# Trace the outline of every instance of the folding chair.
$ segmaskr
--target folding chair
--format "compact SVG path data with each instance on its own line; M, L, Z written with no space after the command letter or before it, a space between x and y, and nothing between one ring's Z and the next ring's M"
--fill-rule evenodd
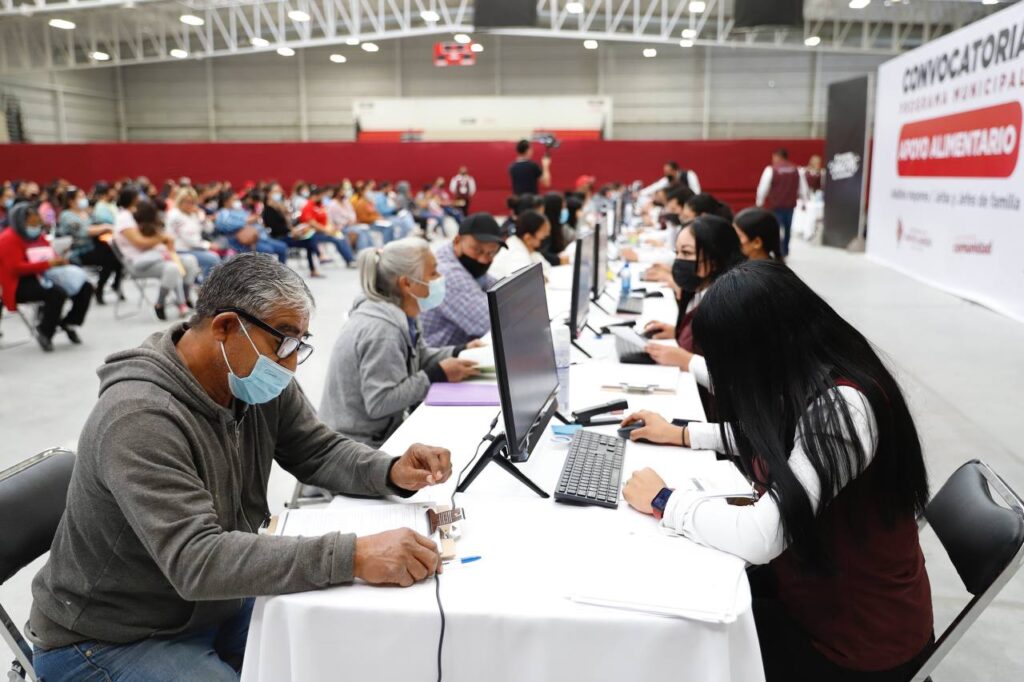
M34 316L38 319L41 313L41 304L32 304L15 305L14 309L8 310L0 303L0 324L7 312L13 313L21 319L29 332L31 338L34 340L38 338L38 332L35 325L24 312L23 307L30 305L34 311ZM5 350L23 345L29 341L27 339L6 343L2 342L3 336L2 329L0 329L0 350Z
M990 467L978 460L971 460L957 469L929 503L919 523L921 527L931 525L972 598L937 640L924 663L912 678L912 682L924 682L1019 569L1024 559L1024 502ZM993 499L993 491L1005 503L1006 508Z
M52 448L32 457L0 473L0 518L19 520L15 523L7 523L0 543L0 584L4 583L27 565L48 551L65 509L67 492L75 461L74 454L64 449ZM32 666L32 652L30 646L4 609L0 605L0 635L16 656L7 675L9 682L34 681L38 678Z
M142 309L144 304L155 305L149 298L146 291L146 282L153 278L140 278L135 276L123 253L115 240L111 240L109 243L116 258L122 267L123 272L122 279L122 288L124 279L131 281L136 287L139 293L139 299L136 311L121 315L120 310L122 302L120 295L115 299L114 308L114 313L115 319L124 319L138 314Z

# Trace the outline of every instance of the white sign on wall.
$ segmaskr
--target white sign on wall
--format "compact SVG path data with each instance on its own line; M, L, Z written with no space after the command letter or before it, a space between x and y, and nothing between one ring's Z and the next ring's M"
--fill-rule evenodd
M416 97L359 99L353 103L353 113L361 131L416 131L419 139L426 141L459 140L515 140L526 137L539 130L580 131L600 131L610 138L611 98L579 96L551 97Z
M1024 103L1024 3L1020 3L883 64L879 69L867 241L868 256L930 283L1024 321L1024 162L1020 159L1022 111Z

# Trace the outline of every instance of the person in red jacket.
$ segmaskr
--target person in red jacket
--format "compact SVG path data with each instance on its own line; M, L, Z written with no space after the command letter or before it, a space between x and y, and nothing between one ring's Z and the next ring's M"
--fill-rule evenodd
M56 257L38 262L31 262L28 257L29 247L47 247L49 243L42 239L42 219L35 205L24 202L13 206L9 213L10 227L0 233L0 283L4 306L13 311L18 303L43 302L42 318L36 328L36 337L43 350L49 352L53 350L52 338L58 326L63 329L73 343L81 343L76 328L83 323L90 304L93 291L92 283L86 282L74 296L69 296L61 287L45 278L45 273L52 268L69 264L64 257ZM72 307L66 316L61 317L64 305L69 297L72 301Z

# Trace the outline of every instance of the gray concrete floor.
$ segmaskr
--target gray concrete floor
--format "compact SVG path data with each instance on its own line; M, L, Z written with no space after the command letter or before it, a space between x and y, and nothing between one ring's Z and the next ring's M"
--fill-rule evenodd
M956 467L968 459L979 458L990 464L1019 492L1024 494L1024 448L1020 440L1024 401L1024 325L921 284L856 255L796 243L790 265L880 349L895 370L912 405L925 446L934 491ZM127 320L115 321L110 305L93 309L82 332L86 344L75 348L58 338L56 353L44 356L33 343L0 351L0 470L55 444L74 448L80 428L92 406L99 385L94 371L108 353L134 344L163 327L148 310ZM935 680L1024 680L1024 573L1005 589L936 672ZM319 401L330 348L358 285L354 270L327 267L327 278L309 281L319 306L311 327L318 351L299 369L299 379L314 402ZM969 599L935 537L926 532L923 538L934 595L937 629L941 631ZM0 601L18 625L24 622L29 608L29 584L39 561L0 588ZM281 509L293 482L279 469L272 474L270 495L273 511ZM2 345L26 336L19 320L4 316ZM0 665L9 654L0 644Z

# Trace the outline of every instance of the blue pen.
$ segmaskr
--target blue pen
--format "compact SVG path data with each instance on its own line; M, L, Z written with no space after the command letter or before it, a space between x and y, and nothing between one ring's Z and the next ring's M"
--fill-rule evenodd
M464 557L459 559L459 563L464 564L468 564L482 559L482 556L470 556Z

